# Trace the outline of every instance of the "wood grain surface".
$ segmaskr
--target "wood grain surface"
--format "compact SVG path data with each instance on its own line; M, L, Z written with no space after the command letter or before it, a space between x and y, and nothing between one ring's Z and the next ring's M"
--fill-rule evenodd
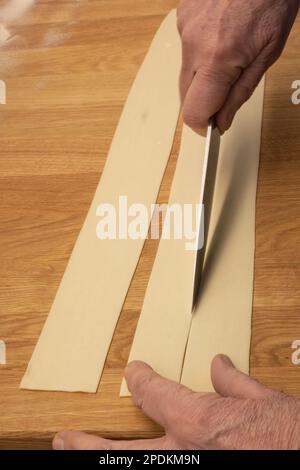
M0 105L0 242L1 250L0 273L0 338L7 343L7 364L0 366L0 448L49 448L54 432L66 428L78 429L113 438L150 437L159 435L162 431L133 406L131 399L118 398L119 388L157 246L155 240L146 243L126 300L108 356L103 376L97 394L19 391L19 384L49 310L102 171L111 140L127 94L153 36L163 17L177 2L173 0L51 0L38 0L30 11L7 27L12 37L0 48L0 79L7 83L7 105ZM272 67L267 76L259 183L257 201L255 279L251 360L251 375L266 384L300 397L300 367L291 363L291 343L300 337L300 130L300 107L291 103L291 83L300 77L300 22L298 18L281 59ZM166 202L178 153L179 129L159 195L159 202Z

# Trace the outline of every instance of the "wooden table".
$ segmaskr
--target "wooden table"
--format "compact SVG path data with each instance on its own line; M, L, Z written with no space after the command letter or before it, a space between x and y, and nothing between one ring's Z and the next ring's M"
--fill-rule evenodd
M0 447L5 448L48 448L55 431L66 428L79 429L115 438L147 437L156 436L162 431L134 407L130 399L118 399L119 388L157 245L154 241L147 242L127 297L109 353L100 386L97 394L19 391L19 384L49 310L73 246L86 214L102 170L107 153L126 95L153 36L163 17L178 2L171 0L97 0L73 2L39 0L31 11L9 27L12 38L0 50L0 78L7 84L7 105L0 105L0 203L1 236L0 338L7 343L7 365L0 367ZM282 57L267 75L260 172L257 204L255 281L251 362L251 374L262 382L300 397L300 367L291 363L291 343L300 337L300 234L300 107L291 103L291 83L300 77L300 23L298 19ZM173 152L160 191L159 202L166 202L177 156L179 135L177 131Z

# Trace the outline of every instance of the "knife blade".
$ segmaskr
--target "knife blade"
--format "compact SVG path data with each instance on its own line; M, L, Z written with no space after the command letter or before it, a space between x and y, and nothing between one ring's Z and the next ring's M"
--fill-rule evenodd
M208 126L206 139L204 161L203 159L202 176L200 190L199 207L201 208L199 212L196 227L197 232L196 239L196 248L197 252L194 267L192 312L193 314L198 301L202 277L207 245L207 239L210 219L213 201L214 190L217 170L220 142L220 134L218 128L213 126L215 125L212 119Z

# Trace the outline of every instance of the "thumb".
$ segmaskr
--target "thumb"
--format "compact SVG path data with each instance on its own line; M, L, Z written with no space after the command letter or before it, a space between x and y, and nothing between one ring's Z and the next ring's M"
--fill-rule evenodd
M134 402L146 415L159 424L167 430L177 426L181 421L180 417L185 416L189 406L193 407L194 399L196 394L187 388L170 380L165 379L155 372L151 367L144 363L139 361L133 361L127 367L125 373L125 377Z
M259 383L245 374L236 369L231 360L227 356L220 354L213 359L211 367L211 379L216 392L224 397L231 396L229 397L241 398L264 399L274 395L276 392Z

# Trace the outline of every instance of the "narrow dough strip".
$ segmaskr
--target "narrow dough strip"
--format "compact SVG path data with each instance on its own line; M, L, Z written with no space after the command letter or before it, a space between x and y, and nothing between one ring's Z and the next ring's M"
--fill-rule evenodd
M52 307L21 384L22 388L34 389L95 392L97 388L118 317L145 240L99 240L96 236L96 225L99 220L96 216L96 209L100 203L111 203L117 208L120 194L128 197L128 204L141 203L148 207L155 202L172 145L180 107L178 84L181 60L181 47L176 25L176 13L174 9L163 22L154 39L132 87L113 139L103 174L84 224L76 243Z
M177 240L172 238L168 239L161 239L148 284L142 309L129 358L129 362L136 359L145 361L165 377L171 379L179 381L181 372L183 359L191 320L192 296L193 288L192 281L195 252L186 250L186 239ZM200 185L205 143L205 139L194 132L184 125L180 151L170 194L169 204L196 204L199 200ZM121 386L120 396L130 395L124 379Z
M199 304L193 317L191 313L192 293L192 278L194 254L185 250L184 242L176 240L161 240L145 297L144 303L131 350L129 360L143 360L152 366L157 372L170 379L179 381L183 366L182 383L196 390L210 390L210 364L212 356L219 352L228 352L243 371L248 371L252 301L254 252L255 200L259 158L264 82L263 80L252 97L237 114L233 127L222 138L208 243L208 262L204 276L205 280ZM169 202L188 203L197 203L201 178L199 167L203 159L205 139L184 128L180 153ZM130 395L123 379L120 396Z

